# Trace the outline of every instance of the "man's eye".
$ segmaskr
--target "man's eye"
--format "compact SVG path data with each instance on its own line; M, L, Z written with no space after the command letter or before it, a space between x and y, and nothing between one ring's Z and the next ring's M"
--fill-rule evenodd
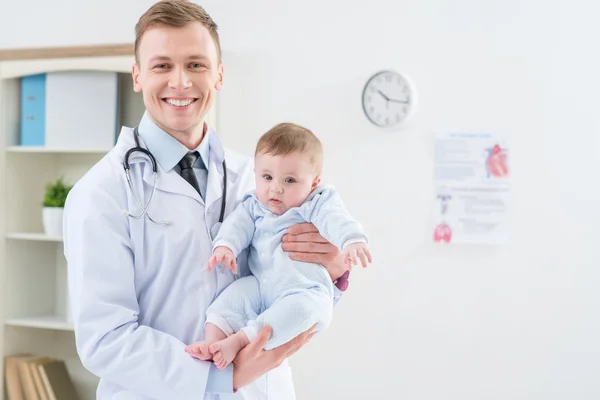
M272 180L272 177L269 175L263 175L263 178L266 180Z
M293 178L287 178L286 181L286 183L294 183L297 181Z

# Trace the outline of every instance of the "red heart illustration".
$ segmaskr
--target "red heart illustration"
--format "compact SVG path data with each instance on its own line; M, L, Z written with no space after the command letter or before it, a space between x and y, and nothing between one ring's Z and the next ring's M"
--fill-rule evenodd
M438 225L437 225L434 231L434 241L436 242L440 242L444 241L444 242L448 243L451 241L452 233L451 229L447 224L443 223Z
M508 174L507 155L504 149L501 149L499 145L495 145L490 156L487 161L487 166L490 174L495 177L499 178L507 176Z

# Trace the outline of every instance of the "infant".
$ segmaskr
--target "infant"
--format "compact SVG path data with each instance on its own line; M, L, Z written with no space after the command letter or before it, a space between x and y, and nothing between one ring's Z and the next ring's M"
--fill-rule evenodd
M322 265L292 260L281 248L282 237L292 225L308 222L313 224L324 238L339 248L350 268L359 261L365 268L372 260L363 228L346 210L339 195L333 188L320 185L323 156L321 141L309 130L296 124L284 123L275 126L261 137L255 150L255 169L256 189L245 196L243 200L224 221L214 241L213 254L208 262L208 270L220 264L237 275L236 256L250 245L248 265L252 275L240 278L227 287L208 308L205 329L205 339L187 346L186 351L196 358L213 361L218 368L222 369L232 362L239 351L253 340L264 325L272 327L272 334L264 349L268 350L286 343L316 324L316 332L322 332L330 325L334 304L334 290L330 275Z

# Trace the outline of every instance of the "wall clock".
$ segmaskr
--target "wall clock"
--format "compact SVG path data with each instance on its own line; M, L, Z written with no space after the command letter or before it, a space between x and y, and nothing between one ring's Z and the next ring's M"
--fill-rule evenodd
M370 122L379 127L384 128L391 128L398 127L410 117L414 112L416 104L416 93L413 85L407 76L392 70L384 70L376 73L368 79L364 87L362 95L362 104L364 113Z

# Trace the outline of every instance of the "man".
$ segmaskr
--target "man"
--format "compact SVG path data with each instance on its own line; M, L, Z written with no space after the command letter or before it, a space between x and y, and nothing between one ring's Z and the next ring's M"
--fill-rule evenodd
M262 398L268 389L271 398L284 399L293 398L293 387L285 359L310 340L312 329L286 344L270 351L263 349L271 333L266 326L254 341L238 354L231 366L221 371L208 362L194 359L184 352L185 345L201 338L207 306L236 278L225 270L205 271L224 196L226 200L225 216L232 211L245 193L254 187L252 160L223 148L215 132L203 121L223 83L224 70L216 24L200 6L185 0L167 0L154 4L136 24L135 63L132 68L134 90L142 93L146 111L137 130L123 128L115 148L77 183L69 195L65 208L64 240L69 272L69 285L78 353L85 367L100 378L97 399L189 399ZM284 239L283 248L295 259L323 264L335 282L347 269L337 249L322 238L311 224L295 226ZM156 166L144 152L130 152L137 144L155 157ZM246 259L242 256L238 261L242 275L248 273ZM125 158L129 169L127 179L123 167ZM158 180L154 181L153 168L158 172Z

